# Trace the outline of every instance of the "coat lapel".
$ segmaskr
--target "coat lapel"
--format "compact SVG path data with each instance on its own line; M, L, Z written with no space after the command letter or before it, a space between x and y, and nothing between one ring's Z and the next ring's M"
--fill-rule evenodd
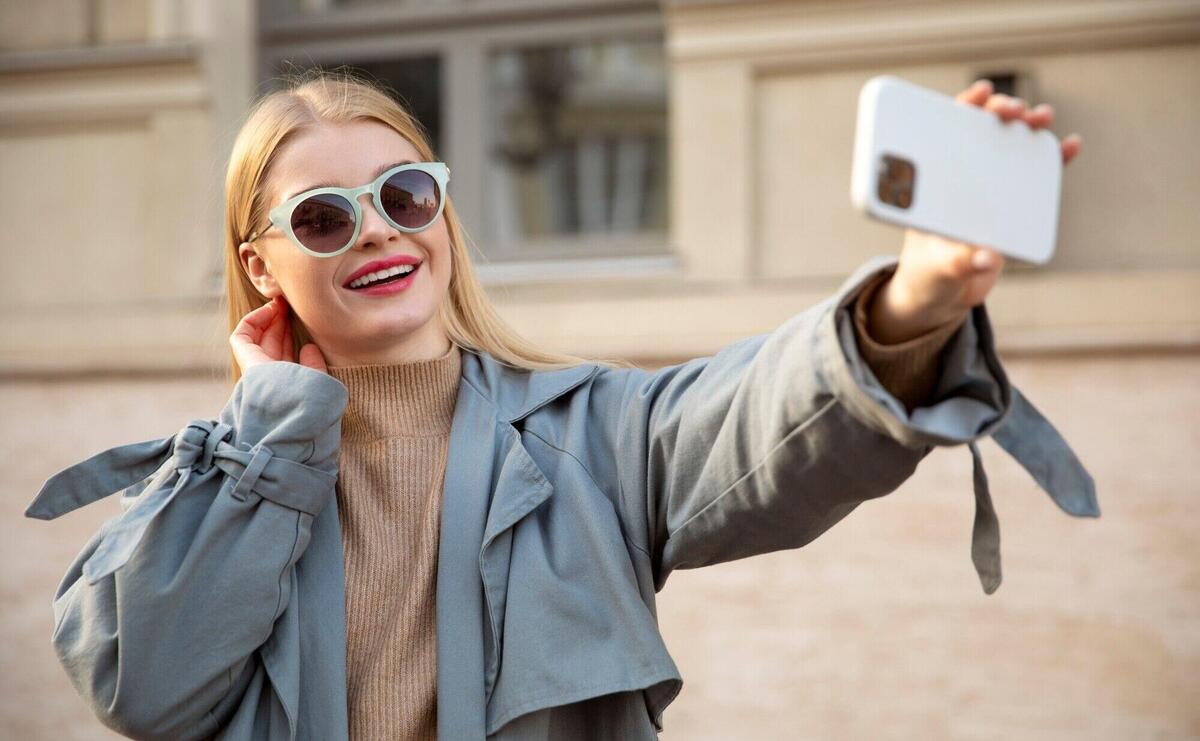
M459 386L450 437L440 527L436 614L438 641L438 738L485 739L485 711L498 667L506 581L508 548L503 548L512 526L550 496L553 488L523 446L513 423L587 380L600 369L596 364L583 364L562 370L529 372L503 366L486 352L462 351L462 381Z
M486 704L490 701L499 669L512 541L512 527L551 495L553 487L526 452L515 429L509 426L502 449L502 460L493 489L493 501L486 521L484 533L478 556L479 571L484 591L484 696L486 717Z

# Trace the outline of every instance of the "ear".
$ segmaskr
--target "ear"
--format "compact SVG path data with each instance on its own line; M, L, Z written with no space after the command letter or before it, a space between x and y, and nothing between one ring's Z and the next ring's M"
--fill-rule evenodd
M255 246L247 242L242 242L239 246L239 258L246 273L259 292L269 300L283 294L271 272L269 264L258 252Z

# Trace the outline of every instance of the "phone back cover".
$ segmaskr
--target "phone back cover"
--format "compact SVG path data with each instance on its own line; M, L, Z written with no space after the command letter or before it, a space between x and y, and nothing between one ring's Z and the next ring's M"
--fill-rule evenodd
M869 79L860 92L850 195L855 206L883 220L932 232L958 241L994 247L1002 253L1039 264L1047 262L1055 250L1062 166L1059 139L1046 129L1035 131L1019 120L1004 122L994 113L888 74ZM910 204L906 209L880 200L877 183L884 153L904 158L916 165Z

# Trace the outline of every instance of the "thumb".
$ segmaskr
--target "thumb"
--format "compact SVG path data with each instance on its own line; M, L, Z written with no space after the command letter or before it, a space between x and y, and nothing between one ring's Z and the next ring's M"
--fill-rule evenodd
M303 365L328 374L328 369L322 353L316 344L312 343L308 343L301 348L299 355L299 363Z
M1003 256L997 251L988 247L979 247L971 256L971 266L976 271L986 271L996 267L1003 261Z

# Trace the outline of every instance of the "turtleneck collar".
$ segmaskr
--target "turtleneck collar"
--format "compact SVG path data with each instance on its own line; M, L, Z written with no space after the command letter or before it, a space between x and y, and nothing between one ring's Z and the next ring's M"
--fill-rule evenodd
M449 350L441 357L416 361L327 367L330 375L345 385L349 392L347 406L342 418L341 439L364 441L394 437L430 437L449 433L461 374L461 349L452 342Z

